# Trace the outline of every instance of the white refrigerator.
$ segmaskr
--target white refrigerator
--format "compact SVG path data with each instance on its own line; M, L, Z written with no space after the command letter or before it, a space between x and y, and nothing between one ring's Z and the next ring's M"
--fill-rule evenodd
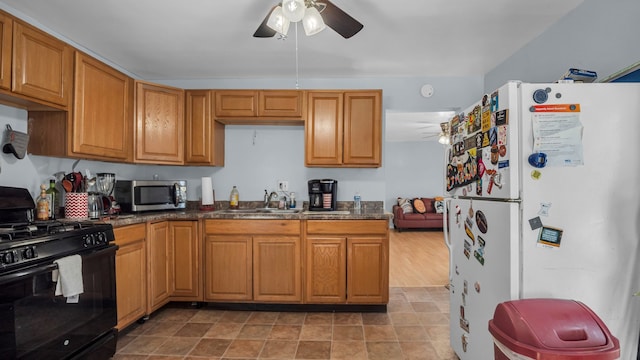
M457 355L464 360L493 359L493 341L487 325L498 303L520 298L561 298L581 301L594 311L620 341L621 359L636 359L640 326L640 298L634 295L640 287L640 84L565 84L534 84L512 81L486 96L450 120L450 144L445 151L445 184L446 190L445 240L450 252L450 342Z

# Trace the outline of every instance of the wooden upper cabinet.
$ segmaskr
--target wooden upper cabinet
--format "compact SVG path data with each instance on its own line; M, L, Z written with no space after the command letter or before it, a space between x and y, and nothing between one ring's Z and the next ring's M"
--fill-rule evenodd
M136 80L136 90L135 95L136 99L135 134L135 151L134 162L141 163L166 164L180 165L184 163L184 90L176 88Z
M381 167L382 139L381 91L367 91L359 92L351 91L345 92L344 105L344 131L343 164L349 166L360 167Z
M344 98L342 92L314 92L308 92L307 116L305 126L305 165L310 166L338 166L342 164L343 135L343 104Z
M0 84L0 88L10 90L11 86L11 77L12 45L13 19L9 16L0 12Z
M303 114L303 96L302 92L293 90L285 90L281 91L275 90L265 90L258 93L258 117L281 117L302 118Z
M133 79L106 65L99 61L76 51L75 64L75 76L73 122L72 130L69 136L72 140L72 153L99 159L131 161L133 152Z
M224 153L225 125L214 120L213 115L213 91L207 90L188 90L185 94L186 103L185 132L185 164L192 165L224 166Z
M66 107L70 104L73 76L73 49L65 43L35 28L15 19L13 26L12 91L16 93Z
M365 91L349 91L339 92L313 91L308 93L308 104L307 117L305 125L306 146L305 153L305 165L312 167L381 167L382 139L381 98L383 93L379 90L367 90Z
M258 92L250 90L231 90L227 91L215 91L215 114L216 118L225 117L255 117L257 113Z
M287 125L302 124L304 111L304 99L303 92L298 90L221 90L215 92L215 118L220 121L229 124L249 124L272 125Z

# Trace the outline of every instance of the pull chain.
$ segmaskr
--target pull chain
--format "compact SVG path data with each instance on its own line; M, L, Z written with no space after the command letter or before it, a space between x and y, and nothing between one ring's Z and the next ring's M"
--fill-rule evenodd
M295 26L295 61L296 81L296 89L299 89L299 70L298 49L298 24L296 21Z

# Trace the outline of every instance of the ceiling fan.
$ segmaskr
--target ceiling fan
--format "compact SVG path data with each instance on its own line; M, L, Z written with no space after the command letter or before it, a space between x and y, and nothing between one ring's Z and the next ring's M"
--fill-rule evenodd
M302 21L305 29L305 33L309 36L321 31L327 26L331 28L345 38L349 38L356 34L363 28L362 24L328 0L283 0L272 8L253 35L260 38L272 37L278 33L286 35L290 22L295 22Z

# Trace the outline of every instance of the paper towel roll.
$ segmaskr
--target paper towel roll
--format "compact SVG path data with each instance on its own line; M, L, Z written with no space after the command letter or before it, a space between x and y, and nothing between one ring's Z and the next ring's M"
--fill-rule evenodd
M214 204L213 192L212 185L212 179L209 177L202 177L201 182L202 180L202 193L201 197L202 201L201 204L204 205L210 205Z

